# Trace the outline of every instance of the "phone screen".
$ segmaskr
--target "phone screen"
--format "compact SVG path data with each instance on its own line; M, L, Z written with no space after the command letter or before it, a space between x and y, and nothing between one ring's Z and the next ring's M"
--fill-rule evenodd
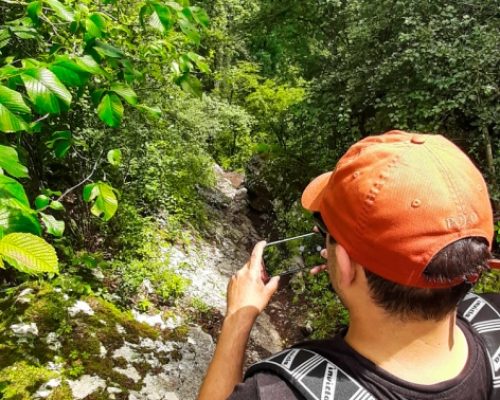
M324 239L322 235L318 233L310 233L303 235L284 239L268 243L264 249L263 257L266 270L269 276L284 275L289 275L325 263L325 261L320 255L320 251L325 247Z

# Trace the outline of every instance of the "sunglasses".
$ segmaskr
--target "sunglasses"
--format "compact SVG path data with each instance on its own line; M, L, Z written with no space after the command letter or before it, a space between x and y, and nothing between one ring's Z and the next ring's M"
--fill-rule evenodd
M325 240L328 234L328 230L319 212L316 212L312 214L315 221L316 227L318 228L319 232L323 237Z

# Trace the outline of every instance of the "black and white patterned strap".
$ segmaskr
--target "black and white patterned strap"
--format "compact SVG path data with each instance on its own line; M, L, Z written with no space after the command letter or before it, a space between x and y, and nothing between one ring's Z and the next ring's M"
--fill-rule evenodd
M254 364L246 371L246 378L260 371L272 371L290 383L308 400L376 400L373 396L352 377L333 363L324 357L308 349L294 348L285 350L255 364Z
M473 293L468 293L459 306L459 314L470 323L472 327L482 338L487 351L492 374L493 388L491 399L500 399L500 314L499 310L482 297Z

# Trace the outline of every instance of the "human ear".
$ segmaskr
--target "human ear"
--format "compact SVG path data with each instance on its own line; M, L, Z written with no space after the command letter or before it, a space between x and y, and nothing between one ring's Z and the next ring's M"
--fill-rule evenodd
M338 244L335 247L335 251L337 263L337 274L336 272L337 283L342 287L346 287L350 286L353 282L356 276L356 272L355 263L351 259L345 248L342 245Z

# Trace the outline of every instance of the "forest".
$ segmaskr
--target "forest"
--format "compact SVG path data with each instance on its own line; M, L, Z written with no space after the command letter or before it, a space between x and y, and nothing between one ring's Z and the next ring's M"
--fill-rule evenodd
M333 168L341 155L358 139L393 129L442 134L462 148L481 170L487 182L495 215L496 253L500 253L500 69L498 1L470 0L466 2L390 0L175 0L0 0L0 399L156 399L152 393L159 390L172 393L170 399L193 399L207 361L202 358L188 365L189 355L205 344L212 347L223 313L225 278L242 265L255 241L297 235L310 231L315 222L300 206L300 193L312 178ZM348 316L336 296L326 291L327 276L301 276L293 279L281 302L302 320L296 330L287 322L277 322L282 309L269 317L285 345L298 337L323 338L344 324ZM500 275L488 272L474 290L500 292ZM222 282L215 282L207 267L218 268ZM193 372L194 380L188 384L180 366ZM254 351L262 353L262 339L255 338Z

